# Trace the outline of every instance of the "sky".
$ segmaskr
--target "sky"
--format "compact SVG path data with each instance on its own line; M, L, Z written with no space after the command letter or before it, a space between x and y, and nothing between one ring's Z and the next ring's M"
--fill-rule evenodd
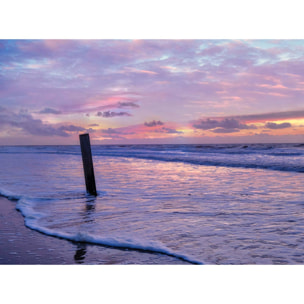
M5 40L0 41L0 145L79 144L79 134L90 133L91 144L163 144L227 143L304 142L304 40L232 40L149 39L129 40L124 39L76 40Z

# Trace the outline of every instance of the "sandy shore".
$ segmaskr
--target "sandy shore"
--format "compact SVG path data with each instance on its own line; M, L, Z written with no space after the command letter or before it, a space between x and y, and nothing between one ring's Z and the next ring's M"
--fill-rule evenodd
M77 243L73 243L65 240L48 236L32 230L25 226L22 214L15 209L15 202L9 200L0 196L0 264L6 264L15 265L19 264L28 265L33 265L37 264L44 265L50 264L54 265L71 264L91 264L95 265L102 264L117 264L121 265L126 264L140 264L144 265L155 264L163 265L176 264L190 264L174 258L159 254L141 253L136 251L126 250L121 250L100 246Z

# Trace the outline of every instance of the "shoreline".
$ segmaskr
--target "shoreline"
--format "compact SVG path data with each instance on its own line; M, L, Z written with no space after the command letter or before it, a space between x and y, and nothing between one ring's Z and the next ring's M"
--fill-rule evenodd
M25 226L23 217L21 213L15 209L15 203L0 195L0 265L74 265L78 264L93 265L192 265L178 259L160 254L145 253L129 250L125 250L110 248L102 246L83 243L77 243L45 235L39 232L30 229Z

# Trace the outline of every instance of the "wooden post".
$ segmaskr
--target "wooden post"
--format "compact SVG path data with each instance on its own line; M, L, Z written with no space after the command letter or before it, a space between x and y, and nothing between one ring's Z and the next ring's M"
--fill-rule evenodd
M79 136L81 148L83 164L83 165L86 187L87 192L92 195L97 196L96 186L94 173L92 156L91 149L89 134L81 134Z

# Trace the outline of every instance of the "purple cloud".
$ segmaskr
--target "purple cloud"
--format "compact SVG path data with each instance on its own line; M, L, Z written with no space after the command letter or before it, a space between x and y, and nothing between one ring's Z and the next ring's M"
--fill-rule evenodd
M23 117L17 129L30 134L40 132L30 129L33 124L38 128L39 120L33 119L39 114L61 115L56 118L57 126L41 121L41 132L52 134L57 132L61 136L68 136L69 132L78 132L60 129L59 125L78 125L80 115L89 128L96 116L107 118L129 116L130 125L135 125L146 121L141 127L150 127L165 132L159 123L170 117L173 126L179 126L188 121L198 130L210 130L215 133L232 133L244 129L255 129L250 123L295 119L304 117L303 105L304 63L303 58L304 40L114 40L2 40L0 50L0 103L21 119L18 109L25 107L36 116ZM194 121L197 115L203 115L210 118ZM113 119L115 123L113 127L117 128L121 127L119 119ZM284 127L270 125L269 131ZM304 133L299 128L300 121L296 126L296 133ZM135 117L131 115L133 110L138 110L139 115ZM157 117L159 121L148 121L150 117ZM286 112L275 112L282 108ZM253 114L260 112L265 114ZM187 133L185 137L191 136Z
M122 137L120 133L121 132L116 131L115 129L109 128L107 129L105 129L101 130L101 134L105 135L107 138L116 139L124 139L123 135Z
M135 108L139 108L139 105L137 103L133 102L129 101L131 102L118 102L117 105L118 108L130 108L128 107Z
M82 127L73 125L69 125L65 126L62 126L58 128L59 130L71 132L76 132L85 131L86 129Z
M50 108L44 108L44 109L36 113L43 114L56 114L54 115L59 114L60 114L63 112Z
M279 129L290 128L292 126L289 122L283 123L279 123L267 122L265 125L266 128L271 129Z
M211 131L214 133L233 133L238 132L241 130L237 128L217 128Z
M127 112L118 112L106 111L104 112L98 112L96 115L100 117L108 118L120 116L133 116Z
M101 133L111 135L115 134L113 135L119 134L121 133L116 130L112 128L107 128L109 129L103 129L102 128Z
M217 120L208 118L205 120L200 120L197 122L193 124L193 127L197 129L208 130L213 130L213 132L218 133L226 133L237 132L241 130L242 129L256 129L256 126L252 125L248 125L240 123L238 120L231 118L226 118L222 120Z
M98 106L94 109L95 111L98 110L115 109L133 108L137 108L141 107L135 102L137 101L127 101L129 100L133 100L133 99L125 97L124 100L127 100L125 101L121 101L104 105L102 106ZM115 96L113 96L109 98L115 98Z
M174 129L170 128L163 127L160 129L155 130L155 132L163 133L172 134L180 134L184 133L182 131L178 131Z
M257 121L274 120L289 119L304 118L304 113L303 109L298 111L290 111L274 112L258 114L242 115L236 116L232 117L243 121Z
M102 129L100 130L101 134L102 134L109 137L113 139L124 139L123 135L124 136L125 135L136 134L133 132L128 132L124 130L109 128L107 129Z
M4 108L5 107L0 107L0 126L6 126L16 128L21 130L32 135L43 136L56 136L67 137L70 135L62 129L53 127L52 125L43 123L40 119L35 119L25 110L21 111L17 114L11 111Z
M156 121L154 120L150 122L145 122L144 125L148 127L152 127L164 125L164 123L160 121Z

